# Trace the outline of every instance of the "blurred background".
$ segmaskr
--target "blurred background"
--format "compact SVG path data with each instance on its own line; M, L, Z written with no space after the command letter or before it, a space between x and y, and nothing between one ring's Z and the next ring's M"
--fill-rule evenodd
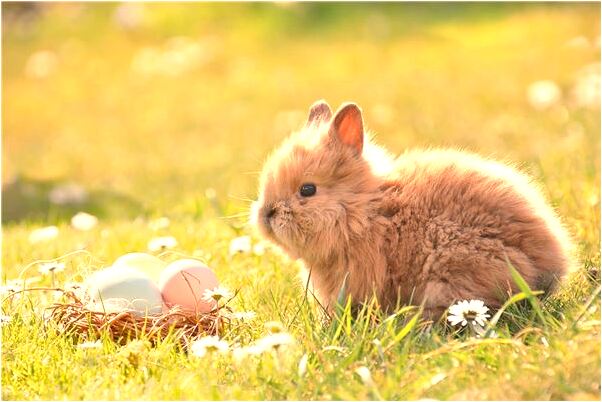
M454 146L517 162L544 183L547 192L560 211L578 223L580 208L599 207L600 137L600 4L591 3L370 3L3 3L2 8L2 188L2 222L10 226L22 222L59 223L82 209L110 221L151 215L202 216L208 211L208 201L216 194L226 215L247 209L247 200L256 196L257 174L266 156L284 137L304 123L309 104L323 97L336 109L341 102L353 100L363 108L366 125L394 154L415 146ZM568 206L563 199L567 193L573 195Z

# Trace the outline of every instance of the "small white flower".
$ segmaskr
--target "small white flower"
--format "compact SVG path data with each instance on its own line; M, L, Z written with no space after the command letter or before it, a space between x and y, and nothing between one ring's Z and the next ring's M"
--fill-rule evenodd
M158 237L151 239L148 243L148 249L151 251L159 251L176 247L178 244L177 240L172 236L165 236L163 237Z
M0 315L0 327L2 327L8 324L12 319L12 317L8 315Z
M242 253L249 253L251 250L251 240L250 236L241 236L231 240L229 250L229 254L232 255Z
M54 226L50 226L42 228L36 229L31 232L28 239L31 244L35 244L48 241L55 239L59 235L59 231L58 227Z
M540 80L542 81L537 81L530 84L527 90L527 97L529 102L533 108L540 110L546 109L555 104L561 99L561 90L555 82L548 80Z
M303 377L307 371L308 359L308 355L309 354L305 353L300 360L298 366L298 375L299 377Z
M86 350L91 349L98 349L102 348L102 341L98 340L93 342L91 341L86 341L79 344L77 346L78 349Z
M212 290L207 288L203 293L202 300L210 302L214 300L218 302L222 299L230 299L234 294L228 289L222 286L218 286Z
M229 316L233 319L244 321L250 321L256 318L256 313L253 311L242 311L240 312L234 312Z
M295 340L293 336L288 333L284 332L277 333L271 334L257 340L256 345L264 350L276 349L275 350L295 344Z
M31 279L25 279L27 280L19 279L7 280L5 284L0 287L0 298L5 299L3 298L9 297L14 301L18 300L22 297L23 293L19 293L21 292L26 289L26 288L29 283L33 283L33 278Z
M485 306L483 301L479 300L463 300L453 305L449 308L447 320L453 325L462 324L460 325L465 326L469 323L476 323L481 326L484 326L490 316L487 312L489 308Z
M54 262L48 262L46 263L40 263L38 268L39 272L45 275L52 273L62 272L65 268L65 264L64 263Z
M190 350L193 355L198 357L202 357L209 353L217 352L220 353L224 353L228 352L229 348L228 343L220 339L216 336L206 336L195 341L191 345Z
M442 373L437 373L439 374L435 374L430 380L430 385L433 386L439 383L444 380L447 376L446 374Z
M366 385L372 385L373 381L370 370L365 366L358 366L354 371L360 378L362 382Z
M94 228L98 223L98 219L96 216L89 214L85 212L79 212L71 218L71 226L77 230L84 231L88 231Z
M54 52L47 50L42 50L31 54L27 61L25 68L25 75L29 78L41 79L45 78L51 74L56 70L58 63L58 57Z
M10 280L12 281L7 281L5 285L0 286L0 295L4 296L20 291L24 289L22 281L14 280Z
M578 72L577 78L571 94L576 104L581 107L598 108L600 107L600 87L601 83L600 72L600 63L595 63L586 66Z
M159 231L159 230L168 228L170 225L170 219L166 217L160 217L148 223L149 228L154 231Z

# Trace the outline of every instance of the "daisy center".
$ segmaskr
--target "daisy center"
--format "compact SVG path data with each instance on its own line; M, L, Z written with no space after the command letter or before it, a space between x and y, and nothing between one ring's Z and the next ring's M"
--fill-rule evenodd
M478 314L477 312L468 310L470 311L464 311L463 315L466 320L470 320L473 321L477 318Z

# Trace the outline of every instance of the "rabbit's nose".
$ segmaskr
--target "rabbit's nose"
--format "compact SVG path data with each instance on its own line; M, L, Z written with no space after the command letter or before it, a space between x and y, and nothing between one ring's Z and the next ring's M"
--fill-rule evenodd
M264 209L264 216L267 221L268 221L275 215L276 211L276 210L273 206L269 206Z

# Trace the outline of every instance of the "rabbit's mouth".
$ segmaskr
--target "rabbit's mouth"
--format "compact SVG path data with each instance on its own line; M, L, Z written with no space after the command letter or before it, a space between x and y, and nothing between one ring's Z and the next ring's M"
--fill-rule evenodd
M282 218L273 204L261 204L258 200L252 203L252 222L264 236L277 243L281 243L278 238L280 236L275 232L281 232L285 223L282 222Z
M279 201L272 203L267 203L261 204L258 202L253 205L253 222L263 236L286 250L290 255L295 246L295 238L298 233L296 233L297 227L293 224L294 218L292 209L286 201Z

